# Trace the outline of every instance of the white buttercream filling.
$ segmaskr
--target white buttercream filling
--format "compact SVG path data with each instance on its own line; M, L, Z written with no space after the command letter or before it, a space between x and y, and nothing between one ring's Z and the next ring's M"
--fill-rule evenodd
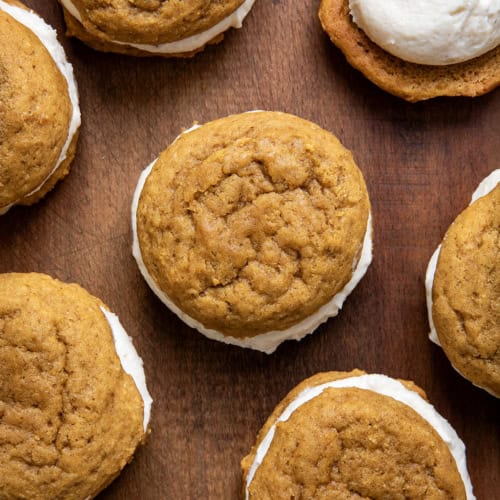
M390 397L412 408L433 427L448 447L455 461L466 491L467 500L475 499L469 475L467 470L464 444L449 423L428 403L417 393L408 389L398 381L384 375L374 374L368 374L330 382L303 390L285 409L263 439L257 449L255 457L247 476L245 494L248 500L249 494L248 490L258 468L263 461L273 441L277 423L287 421L294 412L304 404L321 394L327 388L349 388L353 387L371 391Z
M500 42L500 0L414 0L410 1L392 0L350 0L349 5L353 20L374 43L399 58L414 63L432 65L447 65L467 61L479 56L498 46Z
M433 319L432 312L432 304L433 306L432 294L433 284L439 256L441 248L441 243L432 255L427 267L425 279L426 297L427 308L429 325L430 325L429 339L436 344L440 346L439 338L438 338Z
M138 44L114 40L110 40L111 43L135 48L145 52L160 54L175 54L191 52L196 50L202 47L222 33L231 28L241 28L243 21L250 11L254 4L255 0L245 0L234 12L207 30L180 40L155 45L149 44ZM71 15L83 24L82 17L72 0L61 0L61 2Z
M434 323L432 313L433 304L432 293L435 275L441 247L441 243L433 254L428 264L425 277L426 299L428 318L430 328L429 337L431 341L439 346L441 346L437 332ZM495 189L500 181L500 169L496 169L481 182L473 194L469 205L470 205L480 198L485 196ZM481 386L476 386L481 388L494 395L491 391ZM452 365L456 371L462 375L460 371L453 365Z
M283 342L287 340L299 340L311 333L321 324L339 313L347 296L351 293L365 274L372 260L372 232L371 213L369 215L361 252L358 260L353 263L353 271L350 281L328 302L322 306L314 313L288 329L271 331L251 337L237 338L225 335L219 331L207 328L198 321L185 313L177 307L165 292L161 290L149 273L144 263L137 233L137 210L141 193L145 183L156 161L155 159L140 175L134 195L131 209L133 241L132 252L140 271L148 285L161 301L184 322L210 339L242 347L249 348L271 354ZM188 133L200 126L196 125L182 133Z
M485 196L494 190L500 181L500 169L496 169L484 179L478 186L474 192L472 196L471 201L469 205L473 203L480 198Z
M35 12L11 5L2 0L0 0L0 9L8 14L18 22L26 27L35 34L40 41L46 48L59 70L65 78L72 107L72 114L68 130L68 134L67 138L54 167L44 180L34 189L22 198L30 196L40 190L66 158L68 150L75 134L81 123L81 119L77 87L72 65L68 62L63 48L57 40L57 32L40 17ZM20 200L17 201L7 206L0 207L0 215L6 212Z
M149 424L152 404L153 401L147 389L143 361L137 352L133 344L131 337L129 337L119 320L118 316L112 313L103 307L100 307L111 329L116 351L123 369L126 373L132 377L143 401L144 414L143 419L143 424L144 432L146 432Z

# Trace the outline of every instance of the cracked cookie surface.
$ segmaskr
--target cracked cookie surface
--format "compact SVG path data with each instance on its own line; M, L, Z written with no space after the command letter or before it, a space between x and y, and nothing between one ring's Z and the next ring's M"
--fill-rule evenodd
M158 159L144 185L137 211L137 231L143 260L148 271L158 286L182 311L208 327L236 338L250 337L269 331L286 329L312 314L342 289L350 279L361 250L366 231L370 205L364 180L351 155L333 135L312 123L294 116L276 112L254 112L222 118L181 135Z
M140 44L158 44L178 41L207 30L230 15L242 4L244 0L226 0L222 1L208 0L108 0L104 2L100 0L71 0L81 15L84 29L99 39L101 43L119 41Z
M34 33L0 9L0 45L2 49L0 53L0 209L13 203L29 204L36 201L54 185L55 181L67 174L76 144L76 139L62 167L52 174L53 179L37 194L30 197L26 196L41 184L52 172L67 138L72 112L72 107L66 82L49 53ZM12 2L16 7L21 5L16 2Z
M460 214L447 231L440 252L433 285L433 302L432 315L437 334L444 351L456 369L475 384L486 389L500 397L500 204L500 183L492 192L476 201Z
M94 496L110 483L131 458L137 445L144 439L142 399L131 377L124 372L116 353L110 328L100 308L104 304L77 285L69 285L40 274L1 274L0 282L0 498L52 499L59 498L79 500Z
M286 421L278 423L270 446L249 486L249 499L269 500L286 499L366 499L370 498L413 499L465 499L464 485L454 460L446 444L428 422L408 406L392 398L372 391L350 387L325 389L321 394L298 407ZM356 370L350 373L340 372L321 373L306 380L293 389L275 409L263 427L251 452L242 462L244 481L255 458L257 448L287 406L306 389L332 381L363 375L362 371ZM425 398L425 393L411 382L401 381L405 387Z

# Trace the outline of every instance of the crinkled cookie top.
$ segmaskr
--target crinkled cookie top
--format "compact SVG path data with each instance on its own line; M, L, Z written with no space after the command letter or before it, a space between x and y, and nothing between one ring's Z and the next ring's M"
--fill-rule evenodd
M89 31L103 33L111 40L127 42L150 44L156 44L177 41L207 30L231 14L242 4L244 0L71 0L79 12L84 26Z
M144 263L157 284L183 312L200 321L204 326L235 337L246 337L277 329L286 329L313 313L344 287L349 280L362 248L370 207L364 180L351 155L332 134L305 120L284 113L258 112L231 116L215 121L182 135L160 156L146 182L140 198L137 214L138 237Z
M5 498L26 498L35 499L60 498L80 500L95 495L113 479L130 459L136 447L144 438L142 400L132 379L123 370L116 352L110 328L100 308L102 303L77 285L67 285L42 274L1 274L0 282L0 497Z
M461 213L447 231L441 248L433 285L433 320L440 343L451 362L463 375L475 384L500 396L500 197L500 183L492 192L476 201Z

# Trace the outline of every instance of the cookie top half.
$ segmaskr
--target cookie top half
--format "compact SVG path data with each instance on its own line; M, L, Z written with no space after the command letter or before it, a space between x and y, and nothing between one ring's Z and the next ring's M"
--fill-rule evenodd
M159 0L110 0L106 2L100 2L93 0L71 0L85 22L89 24L96 30L104 33L114 40L121 41L135 41L136 43L155 44L176 41L196 34L206 30L228 16L242 4L245 0L226 0L222 1L208 0L172 0L167 2Z
M411 382L398 381L382 375L372 375L356 370L352 372L332 372L319 374L306 380L293 389L275 409L259 433L256 444L242 462L243 478L243 498L247 500L303 498L326 499L334 498L455 499L474 498L466 468L463 444L451 427L425 400L425 393Z
M71 66L67 63L62 48L57 41L55 32L34 13L25 9L19 2L8 2L1 0L0 5L0 84L0 213L16 203L28 204L36 199L36 194L61 165L64 172L57 172L58 179L64 175L73 156L76 143L75 135L80 122L77 96ZM70 73L72 89L70 93L67 77L60 71L59 63ZM38 35L47 35L47 47ZM56 53L57 63L51 51Z
M4 498L26 498L39 499L54 498L81 499L93 497L113 480L131 458L137 446L145 438L144 421L145 404L133 379L124 371L118 356L106 309L102 302L78 286L63 283L41 274L1 274L0 279L0 434L0 490Z
M213 121L181 135L156 161L144 185L137 209L137 233L144 264L158 287L185 313L205 326L236 338L249 337L273 330L285 329L299 322L316 311L348 283L358 260L367 228L370 204L364 180L351 155L332 134L312 123L294 116L277 112L250 112Z
M432 318L439 341L451 362L456 369L475 384L488 390L498 397L500 396L500 318L500 182L490 193L477 199L458 216L446 233L439 254L432 292Z

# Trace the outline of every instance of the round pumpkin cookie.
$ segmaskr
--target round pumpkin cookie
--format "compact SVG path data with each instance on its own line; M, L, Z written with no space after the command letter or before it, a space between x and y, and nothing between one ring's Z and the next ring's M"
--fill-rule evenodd
M319 15L322 26L332 41L344 54L349 63L374 83L386 91L412 102L423 100L439 96L477 96L493 90L500 84L500 1L484 2L418 0L403 2L396 0L321 0Z
M147 282L162 301L185 322L210 338L271 353L284 340L302 338L331 316L337 314L343 302L364 274L371 260L370 204L364 180L351 155L331 133L308 121L285 113L259 111L226 117L186 131L143 172L137 187L132 208L134 255Z
M263 426L251 451L242 461L243 499L274 500L296 498L319 499L335 498L468 499L475 499L466 466L464 445L450 425L426 400L425 393L412 382L400 381L381 375L355 370L351 372L331 372L318 374L306 380L293 389L276 408Z
M32 11L27 10L20 2L0 0L0 109L0 215L16 204L29 205L41 199L61 179L69 172L69 166L75 154L80 118L77 90L72 67L67 61L62 47L57 40L56 32Z
M99 300L77 285L63 283L43 274L0 274L0 436L0 498L54 499L59 498L80 500L93 498L114 479L131 459L137 446L144 441L148 431L151 402L146 386L142 361L116 316Z
M500 397L500 189L500 168L488 176L480 185L474 194L470 205L456 219L445 234L443 241L430 260L426 275L427 303L431 328L430 339L441 346L455 369L474 384L486 390L496 397Z
M109 0L105 2L97 2L93 0L59 0L64 9L64 14L67 26L67 33L80 39L87 44L97 50L121 53L138 56L190 57L203 50L207 44L218 43L223 39L223 33L231 27L241 28L243 21L250 11L256 0Z

